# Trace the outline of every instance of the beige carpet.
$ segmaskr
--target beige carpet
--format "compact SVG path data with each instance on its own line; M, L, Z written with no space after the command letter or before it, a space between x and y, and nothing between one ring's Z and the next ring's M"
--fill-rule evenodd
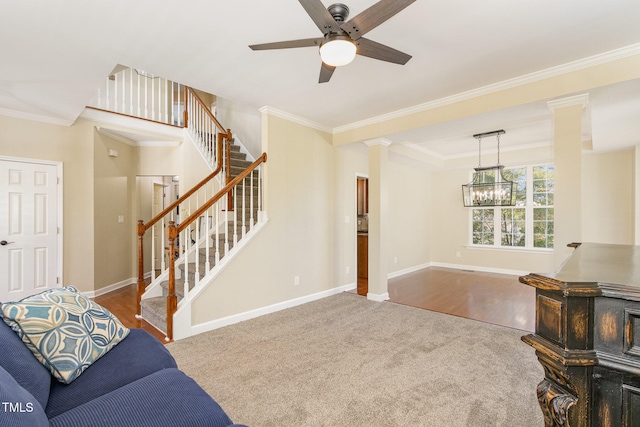
M343 426L385 426L499 426L512 427L543 426L544 422L535 394L536 385L543 379L543 371L534 354L534 350L520 341L521 331L387 302L375 303L353 294L345 293L185 339L168 345L180 368L195 379L225 410L234 421L254 427Z

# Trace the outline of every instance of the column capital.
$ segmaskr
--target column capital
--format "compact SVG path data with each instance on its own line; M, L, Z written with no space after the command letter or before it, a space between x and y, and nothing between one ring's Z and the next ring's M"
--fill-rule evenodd
M587 93L563 98L549 101L547 102L549 110L553 113L556 109L568 107L577 105L581 105L583 109L588 107L589 101L589 95L590 94Z
M376 138L378 139L367 140L363 142L369 147L378 145L389 146L392 144L392 141L384 138Z

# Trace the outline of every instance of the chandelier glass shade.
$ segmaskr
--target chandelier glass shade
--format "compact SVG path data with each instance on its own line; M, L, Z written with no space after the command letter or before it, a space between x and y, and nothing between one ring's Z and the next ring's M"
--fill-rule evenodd
M496 135L498 143L498 165L486 167L481 166L480 161L478 167L474 168L475 172L471 182L462 186L463 198L463 203L465 207L475 207L514 206L513 189L513 182L506 180L503 176L503 172L504 166L499 163L499 141L500 135L505 134L504 130L496 131L474 135L479 141L479 158L481 158L481 141L483 137L488 136Z
M323 62L328 65L334 67L346 65L353 61L356 55L357 48L354 42L347 37L337 36L323 43L320 47L320 55Z

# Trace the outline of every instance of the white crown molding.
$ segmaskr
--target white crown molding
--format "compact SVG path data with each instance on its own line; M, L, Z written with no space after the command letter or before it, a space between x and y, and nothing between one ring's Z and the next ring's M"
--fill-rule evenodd
M271 115L287 120L324 132L329 133L334 133L332 128L318 123L284 111L268 106L264 106L258 109L263 114Z
M376 139L368 140L364 141L364 144L368 146L368 147L380 145L388 147L392 144L392 141L384 138L378 138Z
M564 98L553 100L547 102L548 107L551 112L555 112L556 109L579 105L583 108L586 108L589 104L589 93L584 93L586 94L581 94Z
M46 123L68 127L72 125L76 120L70 120L59 118L35 114L0 108L0 115L5 116L21 119Z
M531 83L615 61L635 55L640 54L640 43L632 45L546 69L481 87L454 95L393 112L334 128L332 133L336 134L347 131L429 110L505 90Z

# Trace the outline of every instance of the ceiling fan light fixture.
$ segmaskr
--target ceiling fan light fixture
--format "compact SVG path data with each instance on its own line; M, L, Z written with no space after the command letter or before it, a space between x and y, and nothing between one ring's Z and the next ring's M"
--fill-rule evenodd
M320 55L323 62L328 65L334 67L346 65L353 61L356 55L357 48L354 42L347 37L343 36L340 36L329 39L320 46Z

